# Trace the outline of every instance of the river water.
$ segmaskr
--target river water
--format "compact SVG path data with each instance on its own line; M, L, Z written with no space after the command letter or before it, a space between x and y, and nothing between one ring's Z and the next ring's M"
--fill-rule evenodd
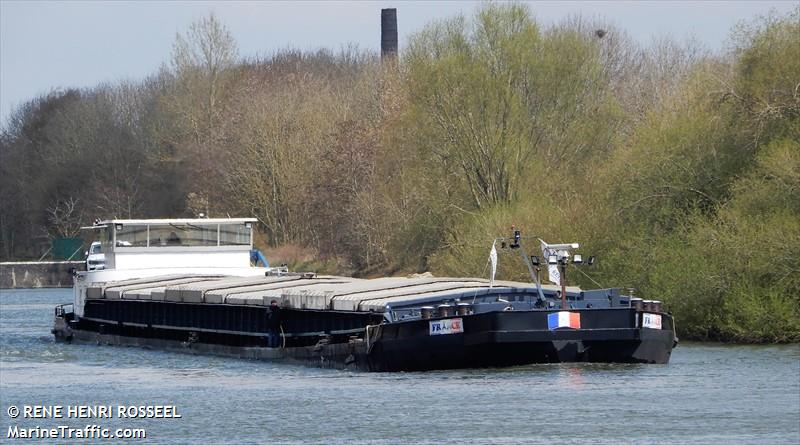
M685 343L678 346L669 365L617 365L575 364L416 373L371 374L123 347L55 344L50 333L54 306L72 299L68 289L0 290L0 443L59 442L8 438L9 428L56 428L62 425L78 429L90 425L112 428L144 428L147 439L127 439L125 443L183 443L224 444L259 443L392 444L399 443L590 444L605 443L800 444L800 345L772 346L727 346ZM174 405L181 419L118 419L115 411L119 405ZM63 406L62 418L11 418L7 411L13 406L22 409L27 405ZM81 405L111 405L114 418L67 418L66 407ZM74 437L61 443L99 443Z

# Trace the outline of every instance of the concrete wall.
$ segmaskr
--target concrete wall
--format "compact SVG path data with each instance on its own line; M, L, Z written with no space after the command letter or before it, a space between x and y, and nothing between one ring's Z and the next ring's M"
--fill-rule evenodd
M85 270L85 262L81 261L52 261L48 262L4 262L0 263L0 288L28 288L51 287L72 287L73 281L72 277L68 271L72 268L76 268L79 270Z

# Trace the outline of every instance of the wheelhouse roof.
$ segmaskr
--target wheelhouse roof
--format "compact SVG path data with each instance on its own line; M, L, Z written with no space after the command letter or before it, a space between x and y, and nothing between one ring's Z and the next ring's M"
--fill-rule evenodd
M210 224L235 223L256 222L258 218L206 218L182 219L116 219L100 221L100 224L171 224Z
M81 227L82 230L88 230L105 228L111 225L119 224L126 225L145 225L149 224L154 225L184 224L197 225L230 224L253 222L257 222L258 218L178 218L174 219L119 219L103 220L92 226Z

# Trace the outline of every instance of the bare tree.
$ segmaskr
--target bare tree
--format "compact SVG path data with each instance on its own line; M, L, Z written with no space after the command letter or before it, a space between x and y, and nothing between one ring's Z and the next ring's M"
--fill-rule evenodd
M73 237L79 232L83 218L83 212L79 204L79 199L71 196L64 199L59 199L55 201L49 206L45 210L48 216L48 221L50 225L50 231L54 237L59 237L64 238Z
M184 35L178 34L173 46L172 57L172 68L184 93L188 93L190 98L205 111L205 120L200 122L189 117L198 136L202 133L200 125L213 126L220 96L226 76L236 63L238 52L235 40L228 30L214 15L210 15L192 24ZM182 110L191 113L192 108Z

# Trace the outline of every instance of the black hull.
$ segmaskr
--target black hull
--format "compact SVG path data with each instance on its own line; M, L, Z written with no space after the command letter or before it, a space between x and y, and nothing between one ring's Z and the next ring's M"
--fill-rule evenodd
M205 343L148 337L135 337L91 331L71 329L67 336L56 334L57 341L70 343L89 344L95 344L101 346L124 346L163 350L187 354L220 356L244 359L271 361L299 364L323 368L364 370L370 370L358 364L355 358L358 354L363 357L364 348L356 343L343 343L300 347L278 348L269 348L261 346L235 346L220 344ZM362 358L360 364L366 363Z
M589 362L604 363L633 363L666 364L670 358L673 341L671 333L662 333L653 335L645 334L648 339L597 341L565 340L508 343L501 340L492 340L470 345L456 339L386 341L377 343L369 357L369 368L373 371L420 371L442 369L501 367L547 363Z
M59 340L119 345L140 346L267 360L284 360L317 366L356 369L382 372L515 366L539 363L581 362L666 364L676 343L671 316L662 313L663 329L640 328L642 314L628 308L575 310L581 314L581 329L548 329L547 314L554 312L540 310L484 313L452 317L463 320L463 332L441 335L430 335L430 323L441 319L372 324L376 317L366 314L342 314L347 319L336 319L337 312L296 311L290 316L294 327L309 323L322 330L310 332L294 330L287 333L285 348L265 348L265 334L257 329L237 329L215 330L197 326L170 326L82 319L69 321L57 317L54 333ZM325 326L335 326L346 330L325 330ZM361 328L354 327L360 322L364 323ZM305 317L315 319L301 321Z
M636 328L640 315L631 310L581 310L584 329L570 329L548 330L546 321L547 311L494 312L463 317L464 333L430 336L428 320L392 325L382 325L368 356L370 371L419 371L441 369L500 367L545 363L586 362L667 364L677 341L672 330L672 321L670 315L662 314L668 329Z

